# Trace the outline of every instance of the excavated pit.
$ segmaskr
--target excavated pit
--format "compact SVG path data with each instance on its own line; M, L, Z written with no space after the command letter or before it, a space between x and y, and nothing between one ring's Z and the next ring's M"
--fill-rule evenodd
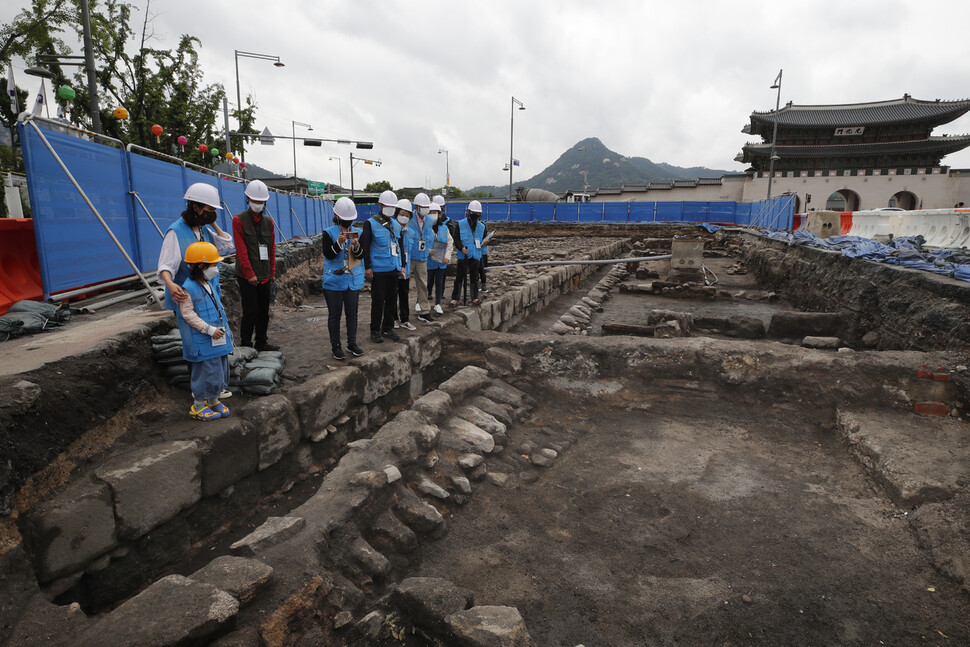
M125 379L104 413L70 424L73 444L97 449L63 454L19 488L16 520L24 539L6 521L2 567L8 584L0 635L7 644L91 644L132 622L123 616L175 575L193 579L220 555L259 560L276 570L256 593L238 594L238 614L189 642L218 645L367 645L480 644L460 632L457 619L399 592L415 577L441 578L469 592L462 606L514 607L537 645L656 644L904 644L970 641L966 554L970 541L965 368L967 292L963 283L777 244L749 233L670 227L556 227L537 239L534 230L503 224L491 263L580 257L569 245L584 240L599 258L667 253L672 235L702 236L716 285L666 281L664 261L576 270L494 271L482 307L464 308L405 336L405 345L365 346L366 357L341 364L329 358L322 296L313 287L314 259L293 266L289 301L274 310L274 340L291 349L279 395L229 400L236 415L205 436L184 415L184 394L137 367L148 355L146 337L167 327L158 322L114 345L125 364L109 351L28 372L47 396L66 373L86 385L79 401L99 396L91 365L119 366ZM166 443L199 455L200 496L148 530L123 525L121 489L86 497L113 499L118 526L113 548L57 570L38 556L59 526L36 520L68 499L70 489L103 477L99 464ZM454 413L460 408L485 428L495 447L486 451L454 439ZM581 325L555 328L589 295L602 296ZM32 418L53 425L35 405L8 417L29 430ZM924 435L930 447L898 448L903 433ZM804 348L805 337L836 338L832 349ZM481 367L467 391L453 385L470 367ZM44 642L40 626L62 626L59 642ZM48 462L60 450L56 433L43 455ZM918 415L930 403L948 417ZM91 619L68 610L75 601Z

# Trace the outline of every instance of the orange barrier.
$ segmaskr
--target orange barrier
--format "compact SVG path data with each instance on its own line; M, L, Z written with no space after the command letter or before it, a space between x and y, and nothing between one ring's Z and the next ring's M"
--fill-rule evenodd
M841 212L841 220L840 235L848 235L852 228L853 218L853 212L849 211L845 212Z
M39 267L38 255L34 233L34 223L32 219L0 218L0 315L4 314L14 302L27 299L42 300L43 294L42 282Z

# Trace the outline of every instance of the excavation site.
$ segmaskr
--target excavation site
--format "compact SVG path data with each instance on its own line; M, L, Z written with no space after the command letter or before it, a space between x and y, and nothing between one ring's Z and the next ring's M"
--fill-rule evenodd
M970 284L951 277L790 243L755 228L676 224L507 222L496 225L482 303L450 307L379 345L366 337L370 287L360 294L361 356L338 360L330 354L320 235L280 244L279 291L271 308L270 334L279 352L233 351L229 418L202 422L185 415L191 401L173 313L138 298L98 307L73 306L70 321L43 333L2 343L0 425L0 644L20 647L153 646L280 647L345 646L842 646L970 644L970 391ZM235 330L241 300L230 270L223 271L222 296Z

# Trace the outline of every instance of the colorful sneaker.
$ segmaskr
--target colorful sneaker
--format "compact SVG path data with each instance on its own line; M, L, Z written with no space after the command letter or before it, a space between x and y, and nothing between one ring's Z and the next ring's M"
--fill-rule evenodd
M449 305L453 308L459 307L461 305L460 301L456 300L452 300Z
M436 304L434 307L434 312L438 314L443 314L443 310L440 304Z
M211 410L219 414L223 418L228 417L230 413L229 409L226 405L221 402L215 403L217 404L208 405Z
M417 329L415 326L408 321L406 321L401 323L400 327L408 330L413 331Z
M477 299L473 299L470 304L472 306L476 306L480 304L480 300L476 298Z
M200 420L208 421L222 418L222 416L219 412L213 411L210 407L203 405L197 408L193 403L189 413L191 417Z

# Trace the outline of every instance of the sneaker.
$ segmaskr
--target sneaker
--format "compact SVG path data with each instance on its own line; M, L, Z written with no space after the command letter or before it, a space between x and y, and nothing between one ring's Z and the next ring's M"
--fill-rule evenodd
M220 400L225 399L232 397L233 393L229 390L225 389L220 393L219 398Z
M350 353L356 357L362 356L365 352L354 342L347 342L347 349Z
M434 307L434 312L438 314L443 314L443 310L440 304L436 304Z
M476 306L480 304L480 300L476 298L477 299L473 299L470 304L472 306Z
M340 360L345 360L346 356L343 351L342 347L338 345L332 347L332 354L335 359Z
M417 320L424 323L430 323L433 321L430 317L429 315L421 314L417 315Z
M376 331L371 331L371 341L375 343L383 343L383 337L381 333Z
M279 346L267 343L263 343L261 344L257 344L255 347L257 351L279 351L280 347Z
M392 330L382 332L383 336L388 338L394 341L400 341L400 336Z
M406 321L401 323L401 328L413 331L417 329L415 326L408 321Z
M395 320L393 325L394 329L397 329L401 328L401 323L399 320Z
M417 313L421 313L423 310L419 303L416 303L415 306L414 311Z
M450 307L455 308L460 306L462 304L457 300L453 300L449 303Z
M487 293L488 291L484 285L482 285L479 291L482 293Z
M219 414L223 418L228 417L230 413L229 408L221 402L212 405L208 405L211 410Z
M197 408L193 403L189 413L191 417L200 420L209 421L219 419L223 416L222 415L214 411L208 406L204 405Z

